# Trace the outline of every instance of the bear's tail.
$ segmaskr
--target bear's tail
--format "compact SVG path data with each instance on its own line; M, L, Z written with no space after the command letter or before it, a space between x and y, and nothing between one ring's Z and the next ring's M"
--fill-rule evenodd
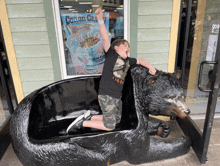
M149 162L153 161L166 159L173 158L186 154L189 151L191 143L190 139L188 137L182 136L182 137L169 140L165 140L163 139L150 137L150 147L148 152L148 156Z

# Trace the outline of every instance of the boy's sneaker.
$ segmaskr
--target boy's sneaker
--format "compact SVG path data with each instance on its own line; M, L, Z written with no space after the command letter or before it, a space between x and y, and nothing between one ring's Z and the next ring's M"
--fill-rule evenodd
M80 129L82 127L83 121L87 120L91 120L92 114L91 116L91 111L90 110L86 111L83 115L81 115L72 122L68 127L66 131L67 133L74 129Z
M91 116L91 112L92 111L88 110L84 113L84 120L91 120L92 114Z
M71 131L73 129L80 129L82 126L82 124L84 120L84 115L81 115L73 121L68 127L66 131L67 131L67 133Z

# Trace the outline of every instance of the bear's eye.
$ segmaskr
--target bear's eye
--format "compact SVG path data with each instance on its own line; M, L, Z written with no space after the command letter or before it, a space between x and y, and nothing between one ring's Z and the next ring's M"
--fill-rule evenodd
M174 94L172 94L167 97L168 99L172 99L176 98L176 95Z
M152 77L149 81L150 86L151 84L156 83L154 82L158 79L155 77L153 79Z
M181 96L182 99L185 100L185 97L184 92Z
M182 92L181 97L181 98L185 100L185 97L184 92Z

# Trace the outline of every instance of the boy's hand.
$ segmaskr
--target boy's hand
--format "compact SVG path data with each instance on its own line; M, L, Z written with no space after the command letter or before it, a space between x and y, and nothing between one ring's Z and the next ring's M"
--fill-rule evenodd
M149 72L151 75L155 75L156 71L156 69L152 67L150 69L149 67Z
M97 20L99 21L103 20L103 13L101 7L99 7L95 12L97 16Z

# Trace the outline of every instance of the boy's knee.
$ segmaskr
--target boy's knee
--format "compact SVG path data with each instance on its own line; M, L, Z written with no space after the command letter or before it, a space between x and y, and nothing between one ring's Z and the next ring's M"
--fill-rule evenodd
M107 131L111 131L115 129L106 128Z
M106 118L103 118L103 122L104 126L110 131L110 130L114 130L116 126L116 124L115 120L112 121L104 120Z

